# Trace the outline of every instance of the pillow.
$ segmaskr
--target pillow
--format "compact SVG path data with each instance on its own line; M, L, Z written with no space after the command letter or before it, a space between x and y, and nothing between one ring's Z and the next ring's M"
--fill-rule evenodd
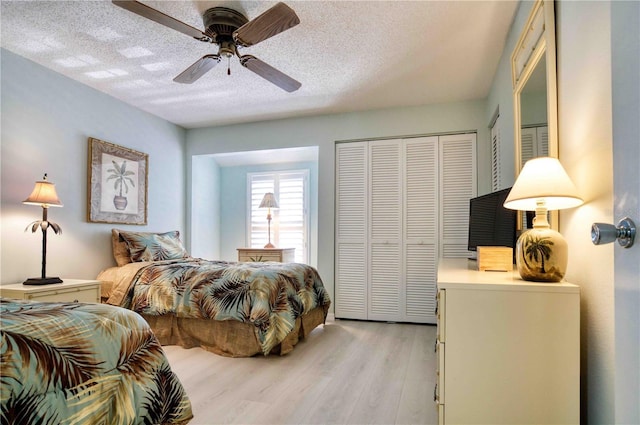
M162 233L136 232L129 232L119 231L120 240L125 242L128 250L128 254L131 262L168 260L175 259L188 258L189 256L179 237L179 231L173 231Z
M113 255L116 262L118 266L122 266L131 263L131 259L129 255L129 250L125 241L120 239L120 233L122 231L114 228L112 231L112 245Z

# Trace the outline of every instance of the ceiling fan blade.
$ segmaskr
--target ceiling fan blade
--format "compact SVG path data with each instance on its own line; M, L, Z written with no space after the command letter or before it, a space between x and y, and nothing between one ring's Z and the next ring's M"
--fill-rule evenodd
M240 57L240 63L245 67L267 80L286 91L291 92L295 91L301 87L301 83L283 73L255 57L251 55L245 55Z
M211 41L211 38L198 29L180 21L174 18L144 4L134 0L112 0L112 3L129 11L151 20L195 38L202 41Z
M191 84L197 80L216 65L220 61L220 57L217 55L205 55L173 79L174 83L175 82L186 84Z
M233 37L237 44L246 47L251 46L280 33L300 23L299 19L295 12L290 7L283 3L278 3L254 19L248 22L234 32Z

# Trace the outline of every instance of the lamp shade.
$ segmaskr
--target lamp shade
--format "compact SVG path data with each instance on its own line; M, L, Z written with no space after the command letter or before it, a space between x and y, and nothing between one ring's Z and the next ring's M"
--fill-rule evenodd
M58 207L62 207L63 205L59 199L54 184L46 180L46 173L41 181L37 181L33 190L27 199L23 201L24 204L35 205L46 207L53 206Z
M504 204L504 208L526 211L536 211L536 205L541 201L545 202L547 210L556 210L576 207L582 204L583 200L579 197L577 189L558 160L550 157L539 157L527 161L521 171Z
M264 194L264 196L259 206L259 208L279 208L278 203L276 199L274 194L270 192Z

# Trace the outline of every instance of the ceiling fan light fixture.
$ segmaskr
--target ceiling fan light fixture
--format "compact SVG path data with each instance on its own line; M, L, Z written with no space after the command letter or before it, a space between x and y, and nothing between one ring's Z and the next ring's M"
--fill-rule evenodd
M230 58L237 54L237 50L235 44L230 40L225 40L220 43L220 45L218 53L219 56L227 58Z

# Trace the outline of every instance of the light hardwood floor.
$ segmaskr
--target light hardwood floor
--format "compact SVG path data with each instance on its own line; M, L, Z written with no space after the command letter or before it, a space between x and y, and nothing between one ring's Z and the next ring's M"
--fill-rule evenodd
M285 356L258 356L250 358L226 358L195 348L186 350L176 346L166 346L164 349L173 369L184 385L192 403L194 418L191 424L437 424L437 410L433 400L436 365L434 346L436 326L340 320L328 320L326 325L317 327L307 339L300 341L293 351Z

